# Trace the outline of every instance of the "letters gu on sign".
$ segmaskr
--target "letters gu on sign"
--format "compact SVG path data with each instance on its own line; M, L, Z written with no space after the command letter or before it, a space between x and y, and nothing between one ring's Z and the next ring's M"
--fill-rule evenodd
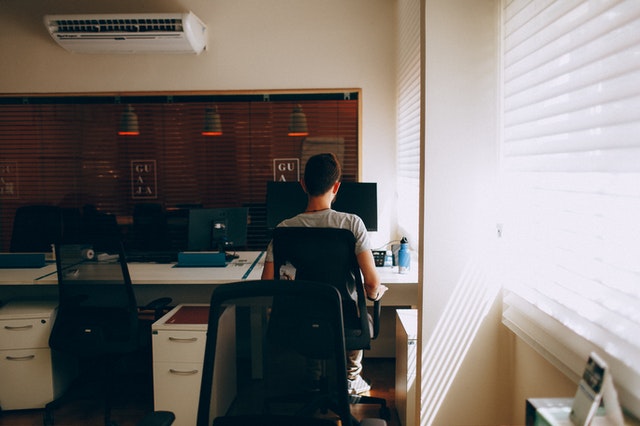
M300 180L300 160L297 158L286 158L282 159L273 159L274 167L274 181L282 181L280 182L291 181L296 182Z
M131 160L132 199L157 199L157 185L156 162L155 160Z

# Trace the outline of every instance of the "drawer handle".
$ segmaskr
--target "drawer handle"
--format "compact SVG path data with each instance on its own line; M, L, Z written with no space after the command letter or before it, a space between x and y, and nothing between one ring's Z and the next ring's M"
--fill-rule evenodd
M7 330L15 331L24 330L25 330L33 328L33 325L31 324L27 325L19 326L9 326L7 325L3 327Z
M169 337L169 341L181 343L186 343L195 342L199 339L196 337L187 338Z
M31 360L35 358L35 355L29 355L25 356L6 356L6 359L9 361L26 361Z
M173 369L169 369L170 374L179 375L185 376L192 375L199 373L197 369L186 371L179 370Z

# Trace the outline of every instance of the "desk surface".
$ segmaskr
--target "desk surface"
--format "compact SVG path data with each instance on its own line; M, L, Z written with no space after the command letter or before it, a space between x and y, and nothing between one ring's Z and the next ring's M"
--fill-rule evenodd
M171 263L137 263L133 262L128 264L130 274L137 293L144 294L143 300L150 298L156 293L166 293L161 287L169 285L175 289L169 293L176 293L176 300L188 303L208 301L208 296L203 299L201 295L208 287L237 281L260 279L264 261L264 253L259 251L238 252L239 257L225 267L177 267ZM415 267L407 274L399 274L396 267L379 267L378 270L382 283L390 287L383 300L383 305L392 306L416 306L418 298L418 275ZM10 292L4 291L5 297L23 293L18 288L46 286L54 288L57 283L56 264L48 264L43 268L4 269L0 270L0 286L14 286L14 291ZM180 299L176 286L183 288L182 293L190 292L194 294L190 297ZM148 292L142 289L149 287Z
M38 280L52 275L55 280L56 272L56 265L53 263L40 268L4 268L0 269L0 285L29 285L38 284Z
M573 398L529 398L526 402L526 426L574 426L573 422L569 420L569 416L573 402ZM604 415L604 409L600 408L590 423L591 426L614 426L613 422ZM628 415L624 416L624 426L635 426L640 425L640 421Z
M261 274L263 253L255 250L255 252L238 252L239 258L234 260L225 267L178 267L173 263L127 263L133 285L163 284L169 285L176 284L221 284L244 280L259 279ZM57 285L57 277L55 273L37 279L35 284L50 285Z

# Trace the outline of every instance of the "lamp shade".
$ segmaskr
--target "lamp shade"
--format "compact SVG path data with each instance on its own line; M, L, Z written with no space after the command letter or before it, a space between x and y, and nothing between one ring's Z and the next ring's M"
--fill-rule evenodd
M138 117L131 105L127 105L126 109L122 112L118 133L119 135L130 136L135 136L139 135Z
M205 113L204 128L203 126L202 135L207 136L219 136L223 134L222 130L220 114L219 115L217 105L212 108L206 108Z
M288 133L289 136L308 136L308 132L307 121L306 117L302 109L301 105L297 104L294 108L290 116L289 126Z

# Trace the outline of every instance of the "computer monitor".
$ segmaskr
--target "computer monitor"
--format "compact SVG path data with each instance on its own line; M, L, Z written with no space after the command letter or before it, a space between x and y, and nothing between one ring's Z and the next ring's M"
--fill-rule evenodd
M361 218L369 231L377 231L377 184L370 182L342 182L332 208L338 211L356 214ZM304 211L307 203L307 196L299 182L280 182L272 181L267 183L267 196L266 200L267 214L267 227L272 230L283 220L294 216Z
M188 250L193 251L222 250L237 248L245 246L247 241L248 208L197 208L189 210L188 237Z

